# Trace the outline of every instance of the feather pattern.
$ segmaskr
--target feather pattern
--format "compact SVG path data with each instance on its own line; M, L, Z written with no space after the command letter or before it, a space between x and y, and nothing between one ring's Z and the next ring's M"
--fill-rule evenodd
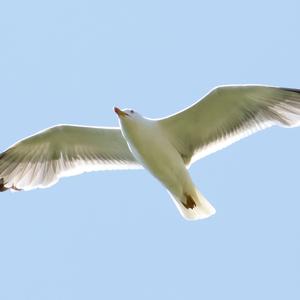
M187 166L195 161L214 152L230 145L235 142L260 130L276 125L287 127L292 127L300 125L300 91L295 89L289 89L265 86L245 85L239 85L235 86L223 86L215 88L202 99L186 109L166 118L158 120L161 127L168 138L181 155Z
M85 172L103 170L126 169L137 169L142 168L132 155L123 136L119 128L111 128L89 127L69 125L58 125L40 132L34 135L19 141L4 152L0 154L0 191L4 191L8 189L17 190L28 190L39 187L47 187L57 182L60 177L76 175Z

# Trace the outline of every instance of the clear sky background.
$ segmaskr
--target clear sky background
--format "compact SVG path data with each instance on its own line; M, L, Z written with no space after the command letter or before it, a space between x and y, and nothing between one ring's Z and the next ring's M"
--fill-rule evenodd
M147 171L123 171L90 173L62 180L52 188L21 193L1 193L0 198L0 299L44 300L111 299L291 299L300 299L299 277L300 225L299 217L300 205L299 173L300 129L272 128L245 139L196 163L190 170L196 184L217 209L217 215L205 221L187 222L179 214L164 188ZM112 110L114 105L133 108L148 117L162 117L187 107L218 84L255 83L300 88L300 1L130 1L12 1L0 3L0 76L1 132L0 147L2 151L19 139L58 123L112 126L119 124Z

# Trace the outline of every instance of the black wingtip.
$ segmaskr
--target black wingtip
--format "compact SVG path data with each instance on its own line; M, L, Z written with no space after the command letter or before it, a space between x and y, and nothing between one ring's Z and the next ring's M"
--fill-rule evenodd
M4 182L3 178L1 178L0 181L0 192L3 192L8 190L8 188L6 188Z
M2 178L0 178L0 192L4 192L10 189L16 191L22 191L22 189L18 188L14 185L13 185L10 187L6 187L4 181L4 179Z
M281 87L280 89L285 91L292 92L300 94L300 89L288 88Z
M2 178L0 178L0 192L3 192L8 190L9 189L5 187L4 179ZM2 159L4 157L5 153L5 152L1 153L0 154L0 159Z

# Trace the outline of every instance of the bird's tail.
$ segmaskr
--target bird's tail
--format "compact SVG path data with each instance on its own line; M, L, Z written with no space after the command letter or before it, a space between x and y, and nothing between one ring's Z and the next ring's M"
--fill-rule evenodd
M194 188L192 192L184 192L182 196L179 197L174 195L170 193L171 196L176 206L183 217L188 220L195 220L207 218L215 214L216 210L196 188Z

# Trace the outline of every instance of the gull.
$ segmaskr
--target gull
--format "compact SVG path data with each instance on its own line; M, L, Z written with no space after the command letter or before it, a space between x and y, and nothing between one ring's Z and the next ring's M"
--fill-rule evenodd
M10 190L14 191L29 190L36 188L45 188L54 184L62 177L77 175L84 172L103 170L128 169L146 169L166 188L182 216L189 220L208 218L215 213L215 209L198 190L194 184L188 170L191 164L199 159L208 155L258 131L276 125L287 127L300 126L300 90L296 89L257 85L229 85L216 87L198 101L189 107L165 118L157 119L146 118L134 110L114 108L119 120L119 127L91 127L72 125L58 125L46 129L19 141L0 154L0 191Z

